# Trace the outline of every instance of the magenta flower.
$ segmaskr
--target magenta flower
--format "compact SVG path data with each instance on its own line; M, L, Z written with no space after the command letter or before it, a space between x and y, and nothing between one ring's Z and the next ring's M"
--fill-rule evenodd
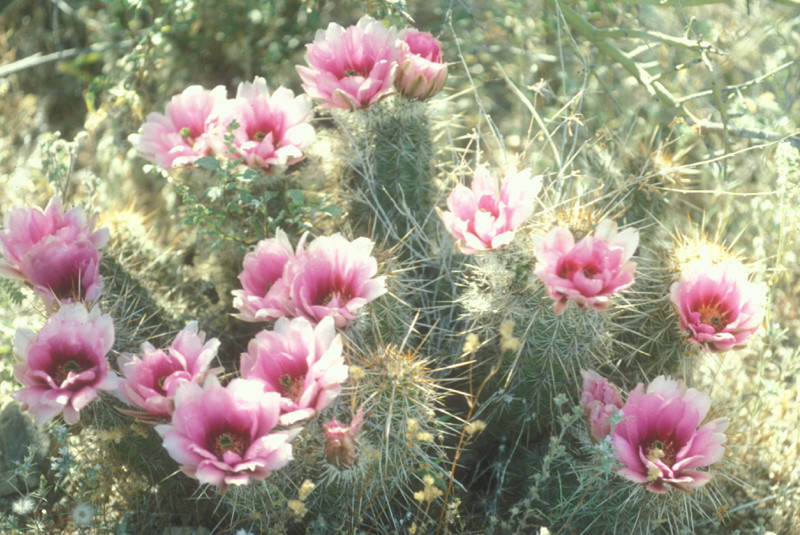
M241 355L241 374L244 379L256 379L264 383L266 391L280 393L281 424L288 425L310 418L331 404L338 395L348 375L348 366L344 365L341 336L336 334L333 318L326 317L315 326L303 317L291 319L282 318L277 321L273 331L263 330L248 344L248 352Z
M713 265L704 259L687 264L681 272L680 280L671 286L670 297L679 315L681 329L687 332L689 341L700 345L709 352L721 352L741 347L744 343L758 328L763 318L766 293L764 286L749 282L746 269L739 261L730 260Z
M387 29L383 23L368 16L363 16L356 25L346 28L331 22L326 30L318 30L313 43L307 44L306 61L310 67L296 66L297 71L303 81L303 87L309 96L324 103L325 107L351 109L368 107L390 94L395 79L397 67L402 55L402 45L394 28Z
M164 169L170 169L193 164L197 159L210 155L212 151L209 136L211 129L214 125L219 107L226 102L227 92L224 86L218 86L212 90L207 90L197 84L186 88L181 94L173 96L166 108L165 114L154 112L148 114L139 134L132 135L129 139L142 157Z
M280 87L270 95L265 79L257 76L253 82L241 82L235 99L228 101L216 127L212 143L217 153L224 154L227 148L225 138L227 127L234 119L239 126L233 132L233 146L236 150L234 157L243 158L246 164L253 168L262 168L267 170L276 165L289 165L304 159L302 150L314 139L315 135L313 128L308 122L311 117L311 99L306 95L296 95L289 89Z
M121 411L141 419L168 418L173 412L173 399L178 387L185 382L203 383L207 376L219 373L221 368L209 369L211 362L216 356L220 342L215 337L205 343L205 332L199 331L197 321L192 321L178 333L175 339L166 351L158 349L146 342L142 344L141 357L133 354L123 354L117 362L124 379L119 385L119 392L123 400L145 411Z
M83 209L77 206L65 213L58 196L51 199L44 211L37 208L15 208L6 214L4 228L0 236L0 275L24 280L54 308L60 301L93 300L99 297L103 287L103 280L99 273L100 250L107 242L110 236L107 229L94 230L96 217L88 219Z
M288 296L288 290L282 279L284 267L295 255L287 236L282 230L278 229L275 238L262 240L258 244L256 250L249 253L245 256L242 273L238 276L243 288L232 292L234 296L234 307L240 311L236 316L245 321L253 322L274 320L287 314L286 303Z
M325 451L326 460L330 464L341 469L345 469L354 465L358 460L357 438L364 421L363 414L363 410L359 409L348 426L338 421L335 417L331 420L323 425L323 434L326 440Z
M18 330L14 339L14 352L22 360L15 368L15 375L24 388L12 394L13 398L22 403L34 416L37 425L41 425L63 411L65 423L73 424L79 421L79 412L98 396L98 391L107 391L115 389L118 379L110 370L105 356L112 348L115 336L112 318L106 314L102 315L97 307L90 312L81 303L63 305L58 312L52 315L38 333L25 329Z
M316 238L304 252L300 243L295 257L286 265L283 277L288 290L290 301L286 304L292 316L302 316L315 323L319 322L327 316L332 316L337 328L347 328L363 306L386 293L385 276L376 277L377 261L371 254L374 243L364 236L351 242L338 233L332 236Z
M514 238L515 230L529 218L534 210L535 199L539 192L542 184L541 177L530 177L531 171L528 169L518 172L513 168L508 169L499 189L496 181L484 166L479 166L475 172L469 189L459 183L447 198L447 205L450 211L443 211L437 207L436 211L447 229L456 240L456 246L462 253L467 254L497 249L509 244Z
M622 398L617 387L594 371L581 370L583 381L583 387L581 401L584 411L589 435L593 442L598 443L611 432L609 421L613 413L622 408L623 404Z
M625 404L622 408L623 418L612 433L612 445L616 456L623 466L616 470L618 474L634 482L643 484L648 491L664 494L668 489L667 485L683 491L702 486L712 478L710 473L694 469L714 464L723 458L725 438L724 432L728 425L727 419L721 418L700 425L708 413L711 401L708 395L695 389L687 389L683 383L660 375L651 382L646 391L641 383L629 394Z
M599 311L605 310L610 304L609 296L628 288L633 284L636 263L629 261L638 245L639 235L635 229L627 229L617 233L617 223L606 219L599 223L593 235L586 236L576 244L570 230L556 226L544 237L538 239L535 245L537 263L534 273L545 285L548 293L556 301L554 309L556 315L561 315L569 301L574 301L582 308L590 307Z
M404 53L399 65L395 86L399 93L408 98L424 100L432 97L441 90L447 77L447 65L442 62L442 54L439 42L431 33L410 30L401 33L400 37L405 41Z
M262 382L236 379L223 388L214 376L208 379L203 387L193 382L182 383L175 396L175 408L170 424L157 425L155 429L163 439L163 446L185 474L201 482L216 486L223 494L230 485L246 485L252 480L261 480L283 467L292 459L291 440L300 430L273 431L279 420L279 394L263 391Z

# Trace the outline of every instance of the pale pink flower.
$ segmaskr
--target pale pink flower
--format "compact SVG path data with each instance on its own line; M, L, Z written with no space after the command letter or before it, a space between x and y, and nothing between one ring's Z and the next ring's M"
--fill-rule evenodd
M585 416L589 435L593 442L598 443L611 432L609 421L613 413L623 406L622 398L617 387L594 371L581 370L583 381L583 387L581 401Z
M186 88L181 94L173 96L167 105L164 114L152 112L147 115L146 120L139 133L132 135L129 139L142 157L164 169L170 169L193 164L197 160L212 153L209 134L216 121L216 115L220 106L226 102L227 91L224 86L218 86L212 90L207 90L197 84Z
M145 411L121 411L141 419L167 418L173 413L173 400L178 387L185 382L203 383L208 376L218 374L222 368L210 369L211 362L216 356L220 342L215 337L206 342L204 332L198 330L197 321L192 321L183 329L177 335L166 351L156 348L146 341L141 345L141 357L134 354L123 354L117 362L124 379L119 385L119 392L123 400Z
M739 261L730 260L715 264L705 260L697 260L683 267L679 281L671 286L670 297L679 315L681 329L687 332L689 341L700 345L710 352L720 352L742 347L744 343L759 327L763 319L766 296L765 286L749 282L746 268Z
M386 293L385 276L377 277L377 261L371 254L374 243L365 236L350 242L340 234L326 237L318 237L303 251L303 243L299 245L294 259L287 263L283 277L290 299L287 306L292 316L303 316L316 324L327 316L332 316L337 328L347 328L363 306Z
M249 167L269 170L271 166L292 164L304 159L303 149L311 143L315 136L313 128L310 124L312 101L307 95L296 95L289 89L280 87L271 94L263 77L256 77L253 82L241 82L238 87L236 98L227 102L220 115L212 141L214 149L221 154L225 154L227 149L225 138L228 126L234 120L239 126L232 131L232 146L235 150L233 157L242 158Z
M500 187L485 166L480 166L475 170L470 189L460 184L448 195L447 204L450 211L435 210L450 233L456 240L456 246L462 253L467 254L497 249L508 244L513 240L516 231L533 213L535 206L535 200L542 186L541 177L531 177L530 168L517 173L515 168L508 169Z
M0 236L0 275L22 279L26 279L22 265L26 256L44 239L54 239L60 242L69 243L87 240L98 250L105 246L109 238L109 232L105 228L95 231L96 217L88 218L82 207L74 207L65 213L60 198L56 195L50 199L44 211L38 208L26 208L16 207L6 213L3 231Z
M80 300L92 301L98 298L103 288L103 280L99 273L100 251L110 237L107 229L94 230L96 217L88 218L82 207L74 207L65 213L60 198L56 196L51 199L44 211L37 208L15 208L6 214L4 228L0 236L0 275L24 280L54 308L61 302Z
M341 335L336 334L333 319L327 316L315 326L303 317L291 319L282 318L277 321L273 331L263 330L248 344L248 352L241 355L241 374L244 379L256 379L264 383L266 391L280 393L281 424L288 425L310 418L331 404L338 395L348 375L348 367L344 364Z
M447 65L442 62L442 54L439 42L434 36L427 32L409 30L401 33L400 38L405 42L404 53L399 64L395 86L399 93L408 98L424 100L430 98L439 92L444 85L448 73Z
M700 425L709 411L711 401L708 395L695 389L687 389L683 383L660 375L651 382L646 391L641 383L629 394L625 404L622 408L623 418L616 426L611 435L613 449L617 458L624 465L616 470L618 474L634 482L642 484L651 492L664 493L668 490L667 485L683 491L702 486L712 478L710 473L694 469L712 465L723 458L725 438L724 432L729 423L724 417Z
M279 394L264 391L262 382L235 379L225 387L220 386L216 376L208 378L203 387L193 382L182 383L175 394L175 407L170 424L157 425L155 429L163 439L163 446L185 474L201 482L218 487L223 494L230 485L248 485L251 480L263 480L273 472L285 466L292 458L291 440L300 430L273 431L279 420Z
M242 285L242 290L233 290L234 300L233 306L240 311L236 316L245 321L254 322L274 320L287 314L286 303L288 297L287 288L282 279L284 267L295 255L287 236L282 230L278 229L275 238L260 241L255 250L246 255L243 264L243 271L238 277Z
M363 409L359 409L348 426L334 418L323 425L323 434L326 440L325 451L326 460L330 464L341 469L345 469L354 465L358 460L357 438L364 421Z
M303 81L303 87L309 96L324 103L325 107L346 109L365 108L389 95L392 90L398 64L402 55L402 44L397 38L397 33L394 27L387 29L383 23L365 15L353 26L346 28L331 22L326 30L318 30L313 43L307 44L306 61L310 67L296 66L297 71Z
M79 412L98 396L99 391L115 390L118 379L110 370L106 357L113 345L115 336L112 318L107 314L102 315L98 307L88 311L82 303L63 305L58 312L52 315L38 333L25 329L18 330L14 339L14 352L21 360L15 368L15 376L25 387L11 395L34 415L37 425L42 425L62 411L66 423L73 424L79 421Z
M537 262L534 273L545 285L548 293L555 301L555 314L560 316L569 301L574 301L582 308L590 307L599 311L605 310L610 304L610 295L629 288L633 284L636 263L629 260L638 246L639 234L635 229L628 229L618 232L616 223L605 218L598 224L594 234L586 236L576 244L570 230L556 226L545 236L534 243Z

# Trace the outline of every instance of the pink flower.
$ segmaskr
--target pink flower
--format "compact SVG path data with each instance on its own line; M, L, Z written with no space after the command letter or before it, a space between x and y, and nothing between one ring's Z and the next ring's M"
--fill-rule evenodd
M766 293L764 286L749 282L746 268L737 261L730 260L713 265L704 259L687 264L681 272L680 280L671 286L670 297L679 315L681 329L687 332L689 341L699 344L712 353L742 347L744 343L758 328L763 318Z
M133 354L123 354L117 361L124 380L119 383L119 391L123 400L145 411L122 411L138 418L169 417L173 411L173 399L178 387L185 382L203 383L208 375L219 373L220 368L210 370L209 366L217 353L219 342L215 337L205 343L205 332L199 331L197 321L192 321L179 332L167 351L160 350L146 342L142 344L141 357Z
M325 107L350 109L367 107L389 95L394 82L398 63L401 59L402 49L394 27L387 29L382 23L369 16L363 16L355 26L345 28L331 22L326 30L318 30L313 43L307 44L306 61L310 67L296 66L297 71L303 81L303 88L314 99L324 102Z
M395 86L400 94L408 98L424 100L432 97L441 90L447 77L447 65L442 63L442 53L438 40L430 33L410 30L402 33L400 37L405 41L404 53L399 65Z
M78 242L86 239L98 250L105 246L109 238L109 234L106 228L95 231L96 217L88 219L82 207L74 207L65 213L60 198L54 195L43 212L40 208L15 208L6 213L3 231L0 235L0 271L0 275L22 279L26 279L22 265L25 258L38 243L47 238L65 242Z
M0 275L24 280L54 308L61 301L85 300L89 302L98 298L103 288L103 280L99 273L100 251L110 237L107 229L94 230L96 218L88 219L83 209L77 206L65 213L58 196L52 198L43 212L37 208L15 208L6 214L4 230L0 235Z
M249 167L269 169L273 165L289 165L304 159L302 151L315 137L313 128L308 122L311 116L311 99L306 95L296 95L289 89L280 87L270 95L265 79L257 76L253 82L242 82L238 86L236 98L228 102L221 113L221 118L217 124L212 142L216 151L221 154L227 153L225 137L228 125L235 120L239 125L233 132L233 147L237 150L233 157L242 158Z
M284 267L295 255L287 236L282 230L278 229L275 238L262 240L257 246L256 250L246 254L243 264L243 272L238 276L243 288L232 292L234 296L234 307L240 311L236 316L245 321L253 322L274 320L287 314L286 303L288 296L287 289L282 278Z
M223 494L230 485L246 485L252 480L261 480L283 467L292 459L291 440L300 430L273 431L279 419L279 394L264 392L261 382L236 379L223 388L213 375L208 379L203 387L193 382L186 382L177 390L171 423L155 426L156 430L163 439L163 446L185 474L201 482L216 486Z
M583 378L583 388L581 398L588 429L589 435L593 442L598 443L611 432L609 421L613 413L623 406L622 398L617 387L594 371L580 370Z
M54 238L46 238L35 246L25 258L22 265L23 270L34 290L52 307L57 307L59 302L94 301L100 296L104 285L102 277L99 273L99 262L102 255L89 240L67 242Z
M23 404L34 416L37 425L41 425L63 411L65 423L74 424L79 420L79 412L89 403L98 397L98 391L107 391L115 389L118 378L110 371L106 356L114 344L114 328L112 318L106 314L102 315L97 307L90 312L81 303L63 305L60 310L49 318L45 325L38 333L25 329L18 330L14 339L14 352L22 360L15 368L15 377L26 387L14 393L12 397Z
M338 468L343 469L353 466L357 461L358 455L356 440L364 421L363 416L363 410L359 409L351 421L350 425L346 426L335 418L324 424L323 425L323 434L326 440L325 451L326 460L330 464Z
M617 469L618 474L634 482L643 484L648 491L664 494L668 489L667 485L685 491L702 486L712 478L710 473L694 469L714 464L723 457L726 438L724 432L729 423L723 417L699 426L708 413L711 401L708 395L695 389L689 389L681 382L660 376L650 383L645 393L642 383L632 391L622 409L623 419L615 428L612 434L612 445L616 456L624 467Z
M367 238L361 237L351 242L338 233L332 236L316 238L304 252L300 243L295 257L286 265L283 278L288 290L290 300L287 307L292 316L302 316L315 323L319 322L327 316L332 316L337 328L346 328L364 305L386 293L385 276L376 277L377 261L371 254L374 243Z
M486 167L480 166L475 171L470 189L458 184L446 200L449 211L436 210L447 229L457 241L456 245L462 253L467 254L497 249L510 243L514 237L515 230L533 214L535 199L541 188L542 182L540 177L531 178L529 169L518 172L513 168L508 169L499 190L496 180L492 177Z
M535 245L535 252L538 260L534 273L546 286L548 294L555 300L555 314L560 315L570 300L575 302L582 308L591 307L599 311L605 310L610 304L609 295L626 289L633 284L636 264L629 260L638 246L639 234L635 229L627 229L617 233L617 223L606 219L599 223L594 234L585 237L576 244L570 230L556 226L543 238L539 238Z
M206 90L197 84L186 88L181 94L173 96L166 108L165 114L154 112L148 114L139 134L132 135L129 139L142 157L164 169L168 169L193 164L197 159L210 155L212 151L209 136L209 132L214 123L218 109L226 100L227 90L222 86L218 86L212 90Z
M341 336L336 334L333 319L327 316L315 326L304 318L287 319L283 317L277 321L273 331L263 330L248 344L248 352L241 355L241 375L246 379L256 379L264 383L266 391L280 393L281 423L286 426L309 418L330 405L338 395L348 375L348 367L344 364Z

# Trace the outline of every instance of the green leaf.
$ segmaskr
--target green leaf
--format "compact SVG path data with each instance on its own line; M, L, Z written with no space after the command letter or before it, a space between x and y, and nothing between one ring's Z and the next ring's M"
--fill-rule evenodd
M210 171L215 171L219 169L220 165L219 161L213 156L209 156L198 159L194 162L197 166L201 167Z
M339 206L335 205L328 205L321 208L320 211L324 212L333 217L341 217L343 214L343 210Z
M305 197L301 190L295 189L290 189L286 191L286 195L290 200L294 204L302 205L305 201Z

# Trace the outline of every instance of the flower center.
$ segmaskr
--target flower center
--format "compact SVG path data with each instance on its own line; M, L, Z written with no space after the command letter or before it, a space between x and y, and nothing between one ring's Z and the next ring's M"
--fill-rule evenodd
M297 403L302 395L305 387L305 375L293 377L288 374L284 374L280 379L280 384L285 388L285 396L294 402Z
M57 364L55 368L50 375L55 383L60 386L68 377L70 372L72 372L76 374L88 369L89 366L85 366L73 359L71 359L64 362Z
M156 381L156 385L157 389L162 395L166 395L166 391L164 387L164 384L167 377L165 374L164 376L162 376Z
M665 441L655 440L645 449L645 457L652 462L659 460L667 466L672 466L675 462L676 451L673 442L669 440Z
M345 76L354 76L358 75L358 72L352 69L347 69L345 72Z
M231 450L242 458L250 444L249 435L243 432L235 431L227 431L219 434L211 441L209 451L215 455L219 460L223 460L223 454Z
M354 297L349 290L346 289L341 291L337 290L332 290L328 292L322 300L322 303L325 305L341 306L349 302Z
M600 272L599 271L595 266L588 266L582 269L583 273L586 278L590 278Z
M256 141L261 142L266 137L266 133L265 133L261 131L257 131L252 135L252 139Z
M727 324L727 315L725 311L721 310L719 304L702 304L698 310L700 323L711 326L715 329L716 332L720 332Z
M49 288L58 300L63 300L73 298L80 300L84 300L84 289L81 283L81 273L78 268L77 272L69 273L64 274L62 277L53 284L49 285Z

